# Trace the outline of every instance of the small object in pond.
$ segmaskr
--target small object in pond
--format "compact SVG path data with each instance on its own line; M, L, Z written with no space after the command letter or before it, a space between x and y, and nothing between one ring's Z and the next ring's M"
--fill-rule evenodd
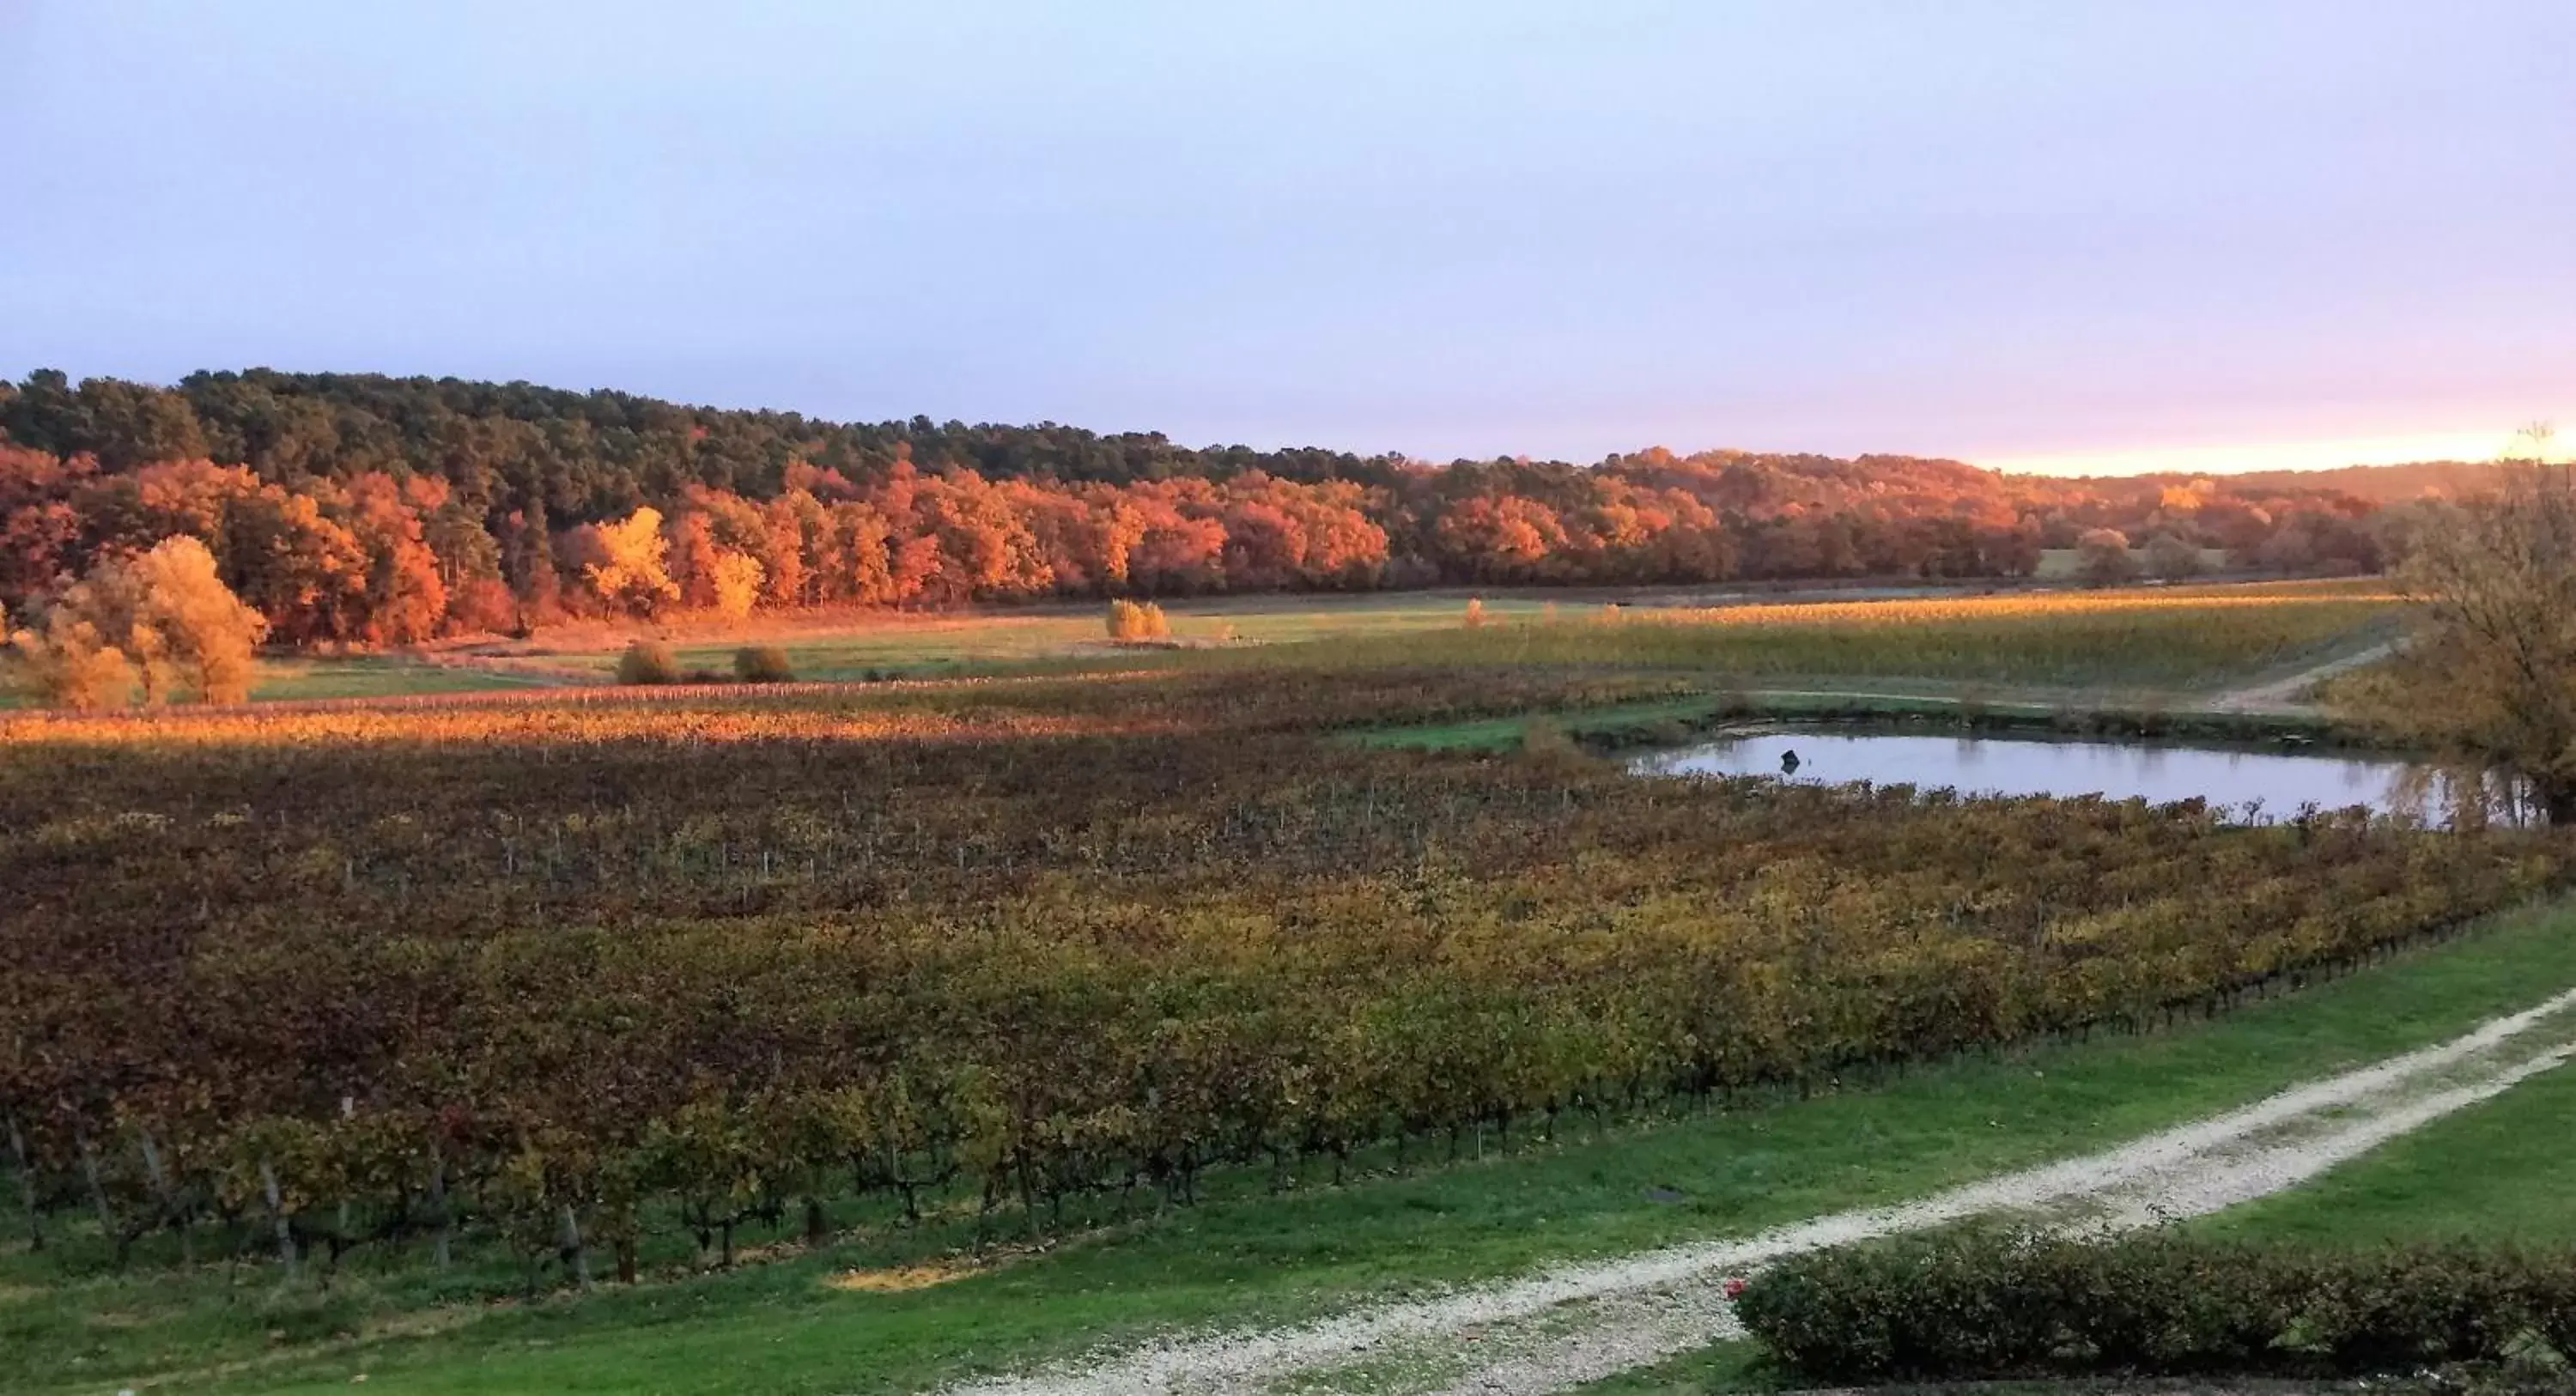
M1793 748L1784 752L1780 764L1783 775L1794 775L1803 763Z

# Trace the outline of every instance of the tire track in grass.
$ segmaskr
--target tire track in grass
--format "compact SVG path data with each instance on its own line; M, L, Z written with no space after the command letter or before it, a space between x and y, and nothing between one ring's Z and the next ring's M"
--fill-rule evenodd
M2095 1154L2012 1172L1902 1204L1827 1215L1743 1238L1691 1243L1403 1301L1364 1302L1325 1317L1275 1328L1173 1334L1021 1374L952 1386L947 1396L1271 1396L1289 1392L1541 1396L1644 1366L1742 1333L1723 1294L1725 1281L1797 1253L1985 1216L2020 1215L2066 1226L2126 1227L2209 1212L2296 1185L2379 1144L2576 1058L2576 990L2452 1039Z

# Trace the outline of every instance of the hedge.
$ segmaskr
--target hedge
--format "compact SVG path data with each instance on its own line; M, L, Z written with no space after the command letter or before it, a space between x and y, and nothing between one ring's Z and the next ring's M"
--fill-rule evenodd
M1736 1300L1739 1317L1779 1363L1801 1377L1832 1383L1971 1380L2053 1376L2358 1376L2576 1352L2576 1250L2534 1251L2454 1245L2340 1251L2205 1240L2162 1231L2115 1239L2066 1237L2016 1231L1970 1230L1825 1251L1784 1262L1751 1281Z

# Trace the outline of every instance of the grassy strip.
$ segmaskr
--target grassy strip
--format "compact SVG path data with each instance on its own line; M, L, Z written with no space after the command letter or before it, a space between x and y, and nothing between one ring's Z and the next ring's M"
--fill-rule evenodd
M1168 1325L1288 1319L1355 1295L1512 1273L1555 1259L1620 1252L1890 1200L2127 1138L2236 1104L2292 1083L2440 1039L2576 980L2576 909L2525 914L2459 942L2189 1030L1954 1063L1881 1087L1542 1147L1480 1164L1270 1197L1239 1188L1236 1198L1089 1236L952 1283L900 1293L847 1293L825 1283L841 1270L921 1259L922 1242L896 1231L739 1272L520 1306L401 1307L353 1276L314 1326L363 1333L322 1353L293 1351L299 1333L265 1343L274 1297L227 1287L222 1271L46 1285L46 1263L12 1253L0 1269L0 1337L17 1357L0 1389L91 1389L133 1368L191 1369L189 1385L277 1391L298 1380L339 1387L357 1372L405 1391L902 1392Z
M531 682L521 677L462 667L435 665L392 656L361 656L342 658L267 657L260 662L252 696L253 702L286 701L526 689Z
M1586 746L1599 750L1675 744L1754 721L1915 727L2012 735L2278 743L2347 748L2359 743L2318 718L2286 714L2093 709L2031 699L1999 700L1975 694L1877 694L1855 691L1771 691L1696 696L1572 711L1427 725L1370 729L1351 735L1354 742L1374 748L1437 751L1511 751L1522 747L1532 722L1553 721Z
M252 702L266 702L526 689L531 681L507 674L431 664L396 656L311 657L262 655L255 663ZM37 705L25 694L0 681L0 710L31 708Z
M1762 1347L1746 1339L1722 1343L1678 1356L1651 1366L1576 1387L1579 1396L1704 1396L1713 1392L1780 1390L1781 1380L1765 1363Z
M2566 1065L2382 1147L2307 1186L2213 1216L2195 1224L2216 1234L2318 1245L2353 1245L2466 1238L2534 1244L2576 1242L2576 1157L2569 1148L2576 1126L2576 1067Z

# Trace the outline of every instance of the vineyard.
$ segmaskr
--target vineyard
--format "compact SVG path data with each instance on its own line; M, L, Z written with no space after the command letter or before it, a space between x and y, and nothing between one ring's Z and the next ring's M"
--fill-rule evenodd
M0 729L0 877L12 891L0 1001L0 1096L30 1244L95 1238L93 1261L251 1255L328 1268L352 1250L437 1265L463 1246L519 1254L530 1285L636 1272L638 1254L677 1238L721 1262L746 1219L797 1219L818 1237L855 1216L965 1218L995 1236L1190 1204L1209 1176L1401 1168L1658 1110L1801 1093L1997 1045L2147 1026L2342 969L2555 882L2561 854L2537 836L2446 837L2329 813L2263 829L2227 826L2206 809L1629 779L1561 751L1485 760L1359 749L1321 737L1351 723L1444 720L1669 696L1687 686L1670 672L1288 665L1062 678L579 701L537 696L403 708L16 722Z

